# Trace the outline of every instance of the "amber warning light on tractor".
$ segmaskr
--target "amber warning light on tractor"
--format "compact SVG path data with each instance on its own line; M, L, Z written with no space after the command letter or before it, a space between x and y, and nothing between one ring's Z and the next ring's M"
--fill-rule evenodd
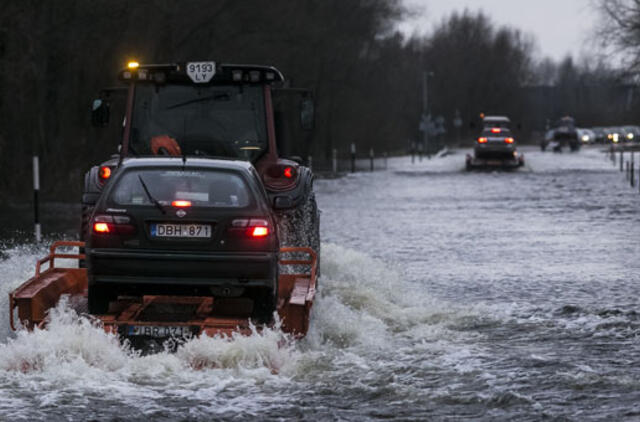
M130 61L127 63L127 67L130 69L137 69L139 67L139 63L136 61Z

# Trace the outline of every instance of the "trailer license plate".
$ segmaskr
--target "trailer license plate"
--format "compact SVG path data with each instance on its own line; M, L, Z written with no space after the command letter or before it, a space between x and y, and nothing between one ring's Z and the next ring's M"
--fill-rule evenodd
M128 336L143 336L157 338L191 338L193 334L189 326L163 326L141 325L130 325L127 331Z
M159 223L157 224L151 224L151 236L154 237L179 238L211 238L211 225L195 224L171 224Z

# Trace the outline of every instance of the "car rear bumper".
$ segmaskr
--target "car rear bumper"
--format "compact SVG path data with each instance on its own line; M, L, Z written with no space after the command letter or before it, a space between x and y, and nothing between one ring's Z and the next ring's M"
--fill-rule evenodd
M274 252L231 253L223 252L211 253L140 250L106 249L91 249L86 252L90 283L112 283L209 286L216 286L236 284L248 287L259 286L274 287L277 276L278 254Z
M524 165L524 156L517 154L508 154L510 155L486 156L482 156L482 158L474 157L467 155L466 160L466 165L467 169L480 168L497 168L512 169L520 167Z

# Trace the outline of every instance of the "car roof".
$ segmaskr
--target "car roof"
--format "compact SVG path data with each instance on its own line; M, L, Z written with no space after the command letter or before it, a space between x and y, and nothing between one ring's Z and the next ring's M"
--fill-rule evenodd
M230 170L242 171L246 172L250 170L253 166L250 162L242 160L203 158L187 157L185 161L182 157L159 157L126 158L122 164L122 168L135 168L156 167L179 168L204 168Z

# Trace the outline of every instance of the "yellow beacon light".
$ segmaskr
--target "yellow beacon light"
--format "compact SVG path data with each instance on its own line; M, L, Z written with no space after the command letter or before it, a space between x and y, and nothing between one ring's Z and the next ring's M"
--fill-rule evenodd
M128 61L127 67L130 69L137 69L139 67L139 63L136 61L130 61L129 63Z

